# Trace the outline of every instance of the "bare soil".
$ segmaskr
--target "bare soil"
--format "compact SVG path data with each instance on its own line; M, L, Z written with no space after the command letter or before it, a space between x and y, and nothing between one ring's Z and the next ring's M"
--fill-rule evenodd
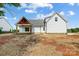
M0 35L0 55L3 56L79 56L79 35L74 35L76 34L72 35L58 34L26 34L22 35L24 34L20 35L12 34L8 34L6 35Z

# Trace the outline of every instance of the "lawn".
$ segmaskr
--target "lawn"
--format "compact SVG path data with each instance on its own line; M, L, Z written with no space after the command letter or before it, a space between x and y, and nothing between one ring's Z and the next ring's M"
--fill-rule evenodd
M0 35L0 55L3 56L79 56L79 35L67 35L63 34L65 35L57 34L28 34L20 35L13 34L9 35Z

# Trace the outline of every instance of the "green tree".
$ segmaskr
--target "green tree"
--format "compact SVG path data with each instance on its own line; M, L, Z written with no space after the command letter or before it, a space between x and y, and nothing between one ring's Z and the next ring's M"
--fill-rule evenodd
M5 6L5 4L7 4L11 6L20 7L20 4L18 3L0 3L0 8L2 8L6 9ZM4 16L4 13L6 13L2 10L0 10L0 16Z
M79 32L79 28L75 28L76 32Z
M79 32L79 28L73 28L66 30L71 33L75 33Z
M74 33L76 31L72 28L71 27L71 32Z
M67 29L67 32L70 33L71 33L71 29Z

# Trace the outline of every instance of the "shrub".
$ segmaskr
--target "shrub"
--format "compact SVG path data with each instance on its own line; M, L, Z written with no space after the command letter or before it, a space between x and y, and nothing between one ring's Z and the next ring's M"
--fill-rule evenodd
M12 29L12 32L16 32L15 28L13 31Z
M0 27L0 33L2 33L2 29L4 28Z

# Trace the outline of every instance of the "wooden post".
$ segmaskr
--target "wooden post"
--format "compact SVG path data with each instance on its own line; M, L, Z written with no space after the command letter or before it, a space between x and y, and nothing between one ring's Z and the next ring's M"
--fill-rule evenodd
M30 28L30 34L32 30L31 24L30 26L29 30Z
M18 25L16 25L16 34L18 31Z

